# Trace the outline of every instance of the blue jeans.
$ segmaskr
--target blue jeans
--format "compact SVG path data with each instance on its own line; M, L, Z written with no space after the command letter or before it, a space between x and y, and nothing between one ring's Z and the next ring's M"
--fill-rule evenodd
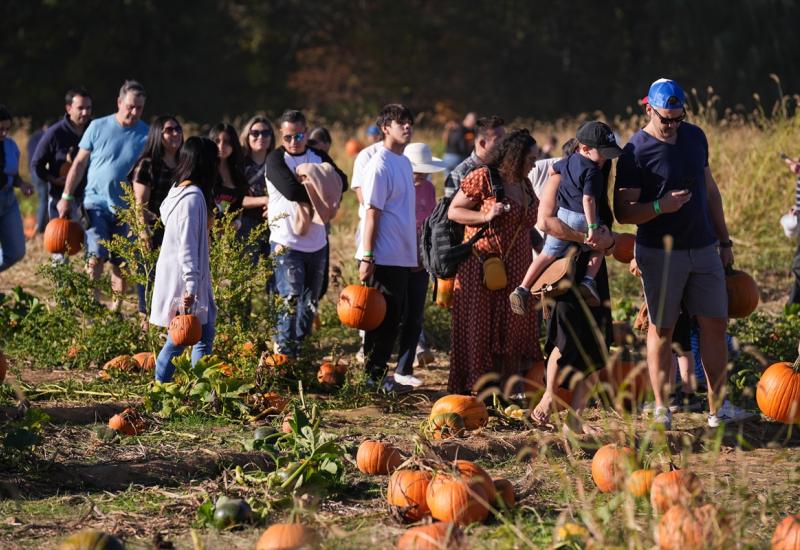
M401 324L399 340L398 362L396 372L402 375L413 375L413 366L416 355L417 346L420 341L423 326L424 308L429 282L429 274L424 270L419 271L410 271L408 277L405 305L401 319Z
M156 358L155 377L157 382L168 382L172 381L175 369L172 360L183 353L185 346L179 346L174 343L168 333L166 342ZM202 357L211 355L212 351L215 334L215 325L212 323L207 323L202 326L202 331L201 340L192 347L192 351L191 360L193 365Z
M110 241L113 235L118 235L130 239L128 226L120 223L117 217L113 212L106 208L94 206L85 207L89 222L89 228L86 233L87 254L90 258L93 256L101 260L109 260L109 253L105 246L99 241ZM118 263L122 259L116 258L112 258L112 263Z
M588 225L585 214L574 212L564 208L559 208L557 214L558 219L574 230L584 233L588 232ZM568 249L573 243L569 241L559 239L555 237L548 235L545 240L544 247L541 253L557 258L563 257Z
M273 242L271 248L274 260L274 274L276 290L288 307L288 311L283 313L278 320L276 334L276 342L280 353L294 356L298 355L300 343L310 334L313 321L318 307L320 290L323 282L327 245L316 252L302 252L289 249L278 255L276 249L283 246Z
M37 233L43 233L49 220L48 202L49 198L48 191L48 183L33 172L31 175L31 179L37 194L38 204L36 217L37 229Z
M23 258L25 254L25 239L22 220L18 202L12 185L8 182L0 191L0 273L8 269Z

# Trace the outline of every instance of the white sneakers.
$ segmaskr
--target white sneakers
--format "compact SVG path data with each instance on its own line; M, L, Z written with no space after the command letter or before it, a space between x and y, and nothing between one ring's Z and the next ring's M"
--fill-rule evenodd
M664 430L672 430L672 413L668 407L665 407L655 407L653 413L653 423L659 424L663 426Z
M418 387L422 385L423 381L413 375L406 375L398 374L396 371L394 375L394 380L398 383L404 385L414 387Z
M740 422L756 416L754 414L739 408L732 404L726 399L715 414L709 414L707 418L709 428L715 428L721 425L720 424L732 422Z

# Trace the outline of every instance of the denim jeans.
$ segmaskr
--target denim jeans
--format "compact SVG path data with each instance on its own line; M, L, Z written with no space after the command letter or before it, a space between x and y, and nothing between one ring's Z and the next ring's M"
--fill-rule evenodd
M396 372L402 375L413 375L413 366L416 355L416 351L422 335L424 309L429 283L429 275L424 269L419 271L409 271L405 304L402 317L399 340L398 362Z
M298 355L300 343L310 334L313 321L318 307L320 290L323 282L327 245L316 252L302 252L290 249L278 254L276 249L283 249L282 245L272 242L271 247L274 260L274 275L276 291L288 307L288 311L279 316L276 333L276 342L280 353L294 356Z
M172 381L175 369L172 360L183 353L185 346L179 346L174 343L168 333L166 342L159 353L156 359L155 378L157 382L168 382ZM192 351L191 360L193 365L202 357L211 355L212 351L215 334L215 327L213 323L207 323L202 326L202 331L201 340L192 347Z
M95 257L101 260L109 260L109 253L107 249L100 241L110 241L113 235L118 235L130 239L128 226L120 223L117 217L113 212L106 208L93 206L85 208L89 221L89 228L86 233L87 256ZM111 262L117 264L122 259L114 257Z
M8 182L0 191L0 273L8 269L23 258L25 254L25 239L22 220L18 202L12 185Z
M48 183L40 178L34 171L31 175L31 180L34 185L37 195L38 204L36 217L37 229L37 233L43 233L50 218L48 208L49 195L48 194Z

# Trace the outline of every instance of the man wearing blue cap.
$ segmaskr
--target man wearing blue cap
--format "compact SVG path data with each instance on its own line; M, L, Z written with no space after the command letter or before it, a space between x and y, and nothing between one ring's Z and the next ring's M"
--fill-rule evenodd
M665 404L665 387L670 370L672 334L683 302L689 314L696 317L699 326L702 360L708 381L709 427L716 427L725 422L740 421L752 415L722 399L726 378L727 351L725 337L727 322L727 297L724 270L733 263L732 245L725 222L721 196L708 164L708 144L705 134L699 127L685 122L685 93L674 80L658 79L649 88L646 112L650 122L633 135L618 159L614 201L615 215L620 222L638 225L635 256L641 272L650 321L647 337L647 361L656 404L655 420L667 429L671 428L672 414Z

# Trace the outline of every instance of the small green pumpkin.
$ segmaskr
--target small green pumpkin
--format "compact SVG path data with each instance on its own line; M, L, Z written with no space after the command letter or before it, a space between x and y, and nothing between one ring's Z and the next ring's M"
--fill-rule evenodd
M217 501L215 507L212 523L217 529L226 529L249 522L252 517L251 508L245 500L241 499L231 499L225 496L221 496Z

